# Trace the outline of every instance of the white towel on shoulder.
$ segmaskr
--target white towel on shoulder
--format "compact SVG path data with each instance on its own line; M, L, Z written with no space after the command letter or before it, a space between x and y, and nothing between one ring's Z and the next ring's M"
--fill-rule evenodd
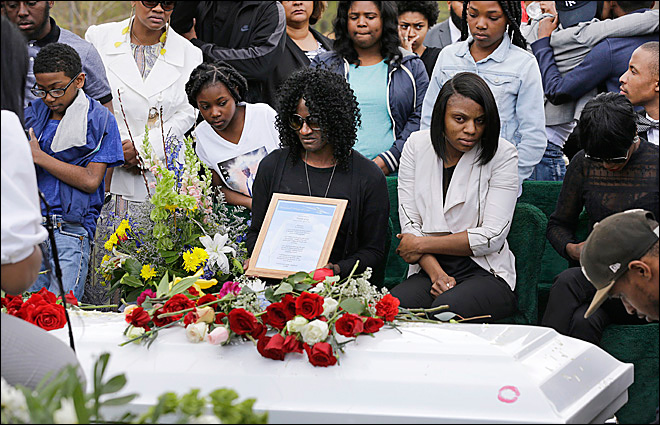
M67 109L57 129L51 145L51 150L55 153L74 147L84 146L87 142L87 128L88 120L89 102L83 90L78 88L78 93L74 101Z

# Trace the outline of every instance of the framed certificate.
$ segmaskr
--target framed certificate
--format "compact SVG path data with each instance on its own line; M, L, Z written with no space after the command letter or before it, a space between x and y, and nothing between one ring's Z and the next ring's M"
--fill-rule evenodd
M325 198L275 193L272 198L254 248L246 274L256 276L271 278L283 278L299 271L310 272L327 264L348 202L344 199Z

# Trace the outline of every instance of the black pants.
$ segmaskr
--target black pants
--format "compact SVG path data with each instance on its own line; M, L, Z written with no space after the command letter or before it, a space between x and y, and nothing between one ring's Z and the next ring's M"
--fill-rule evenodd
M647 322L627 313L621 301L617 299L607 299L588 319L584 319L584 315L590 304L596 292L595 287L586 278L579 267L574 267L566 270L556 276L550 292L547 306L541 324L554 329L560 333L599 345L604 328L611 323L626 324L642 324Z
M401 307L408 308L430 308L448 304L448 310L465 318L486 315L491 315L492 319L479 319L478 322L489 322L513 315L517 310L517 300L516 296L507 283L502 279L493 275L476 264L471 258L445 255L436 255L437 259L447 274L456 280L456 286L436 297L430 293L432 285L430 277L423 270L411 276L391 290L391 294L400 300Z

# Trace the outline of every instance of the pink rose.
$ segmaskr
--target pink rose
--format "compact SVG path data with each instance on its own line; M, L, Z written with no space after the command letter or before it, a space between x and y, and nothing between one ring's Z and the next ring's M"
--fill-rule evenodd
M225 326L217 326L212 332L207 335L207 339L210 344L214 345L218 345L223 343L227 341L229 337L229 332Z

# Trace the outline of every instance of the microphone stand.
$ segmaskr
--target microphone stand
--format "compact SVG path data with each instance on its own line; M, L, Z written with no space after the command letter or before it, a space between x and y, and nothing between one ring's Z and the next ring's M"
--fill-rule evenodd
M55 269L54 271L59 288L69 332L70 346L75 353L75 348L71 324L67 308L66 301L62 279L62 276L56 244L54 230L54 225L50 206L45 199L43 194L39 189L39 197L44 204L46 209L46 224L45 226L48 232Z

